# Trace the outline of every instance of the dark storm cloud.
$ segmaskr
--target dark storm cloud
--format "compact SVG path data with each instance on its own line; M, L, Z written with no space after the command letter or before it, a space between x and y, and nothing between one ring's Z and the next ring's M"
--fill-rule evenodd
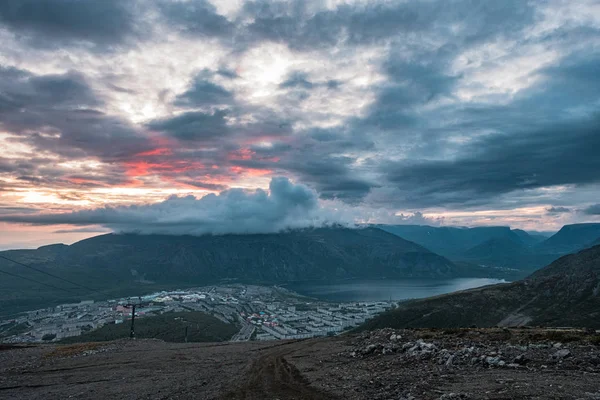
M306 91L313 89L325 87L326 88L332 90L338 89L343 83L337 80L315 81L311 81L307 73L302 71L294 71L289 74L285 80L279 84L279 88L284 89L296 89Z
M178 139L190 141L197 140L204 140L222 137L227 135L229 131L226 120L227 110L217 110L211 113L199 112L187 112L172 118L161 119L152 121L147 125L149 129L162 132Z
M501 32L507 36L515 34L533 20L533 8L526 2L515 0L500 2L475 2L469 0L406 2L369 3L362 5L340 5L334 9L310 13L306 3L302 1L277 2L263 1L246 2L244 6L244 13L252 22L239 28L244 37L259 41L268 40L287 44L292 48L301 49L325 47L343 43L353 45L369 44L398 35L413 33L434 33L442 37L451 37L457 35L449 29L454 25L461 24L460 34L465 42L472 43L484 40Z
M589 215L600 215L600 204L595 204L584 209L583 212L584 214Z
M179 94L173 103L178 106L198 107L205 106L227 105L233 101L233 96L231 92L203 77L197 77L192 83L190 87L183 93Z
M600 176L596 173L600 168L600 159L597 155L597 151L600 147L600 119L596 117L590 119L550 126L533 132L512 132L512 135L497 135L479 140L465 147L463 155L454 160L384 163L381 167L382 172L393 185L410 195L405 201L432 206L462 203L474 200L487 201L491 197L521 189L530 189L567 184L584 184L600 182Z
M12 68L0 68L0 127L8 131L19 135L17 140L30 144L37 148L66 156L77 157L95 155L109 158L122 156L145 150L146 145L139 133L132 125L116 117L110 116L94 108L104 105L103 99L96 95L83 75L74 71L63 74L43 75L35 75L23 70Z
M119 44L135 32L135 2L118 0L85 1L77 0L1 0L0 5L0 27L4 26L26 42L36 47L47 47L56 48L75 44L90 43L103 47Z
M350 203L356 203L363 199L375 185L367 180L360 178L360 174L356 174L356 169L353 165L356 160L352 157L334 156L319 153L319 155L311 154L307 148L305 151L296 153L294 158L289 161L285 160L281 162L283 167L288 171L292 171L300 177L303 182L307 182L317 190L322 198L329 199L340 199Z
M159 10L171 26L185 34L197 37L232 37L235 27L227 18L217 13L216 9L210 2L203 0L195 0L193 1L161 1L159 4Z
M297 71L289 75L289 77L279 85L282 88L292 88L313 89L314 84L308 80L307 74Z
M100 225L117 231L128 232L180 234L270 233L287 229L321 225L340 221L335 214L319 206L316 193L304 185L294 184L286 178L273 178L270 183L268 192L259 189L253 192L237 189L225 190L218 195L210 194L199 199L192 196L181 197L173 196L162 202L149 205L106 207L63 214L23 215L0 215L0 221L40 225L70 224L75 225Z
M571 209L566 207L553 207L555 206L546 209L546 211L547 213L552 215L556 214L569 213L571 212Z
M448 74L450 59L453 49L443 48L432 54L421 55L419 61L410 63L401 59L396 55L392 55L385 64L385 71L389 78L381 87L377 95L377 99L370 107L369 115L358 123L361 129L374 128L384 130L399 130L405 127L412 127L420 124L422 117L416 108L444 96L450 97L459 77Z
M6 115L17 110L22 112L31 109L71 109L81 107L91 107L101 105L102 101L95 95L85 79L80 73L73 71L62 74L45 75L37 76L26 71L10 67L0 67L0 115Z

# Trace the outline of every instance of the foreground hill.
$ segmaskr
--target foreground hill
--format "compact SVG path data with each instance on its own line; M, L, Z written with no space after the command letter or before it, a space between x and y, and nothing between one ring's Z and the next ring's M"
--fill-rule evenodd
M374 329L386 327L435 327L502 326L530 325L535 326L568 326L600 328L600 245L572 255L565 256L536 272L524 280L512 283L490 286L437 297L403 303L396 309L377 317L366 324L364 329Z
M4 348L0 344L0 398L32 400L93 399L227 399L261 400L268 399L336 400L430 399L434 400L469 399L596 399L600 386L600 346L596 346L598 338L583 332L534 329L396 330L385 330L300 341L261 341L229 343L167 343L157 340L121 340L112 342ZM557 341L562 341L559 348L554 346Z
M98 236L78 242L70 246L61 245L45 246L36 250L7 251L0 254L24 263L103 292L105 297L119 293L132 295L132 290L153 290L163 286L208 284L223 281L235 281L275 283L309 280L360 278L404 278L408 277L443 278L458 276L461 272L452 262L416 244L375 228L356 229L338 228L320 228L269 234L207 236L187 236L112 234ZM37 305L49 299L56 301L58 296L84 297L98 294L68 285L44 275L0 259L1 269L58 286L68 287L73 294L56 292L24 280L8 277L4 292L0 287L0 304L8 308Z

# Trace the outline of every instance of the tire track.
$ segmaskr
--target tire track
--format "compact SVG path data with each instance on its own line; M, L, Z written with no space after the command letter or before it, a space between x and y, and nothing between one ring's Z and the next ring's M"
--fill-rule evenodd
M285 357L299 350L296 344L289 344L285 347L273 350L253 362L244 377L240 379L243 383L238 387L220 397L221 399L258 400L272 399L301 400L335 400L339 398L312 387L306 379L294 365L287 361ZM306 349L306 343L302 343L304 349ZM313 346L309 343L308 347Z

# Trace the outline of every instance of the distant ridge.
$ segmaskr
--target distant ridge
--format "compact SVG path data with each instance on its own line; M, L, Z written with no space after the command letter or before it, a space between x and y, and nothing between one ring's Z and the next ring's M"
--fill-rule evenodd
M461 255L468 250L489 240L501 238L509 239L515 242L534 242L536 239L523 231L516 232L509 227L504 226L467 228L459 227L435 227L423 225L378 225L379 228L424 246L434 252L449 257L455 257ZM526 236L527 240L523 240Z
M600 224L589 224L565 225L560 231L548 238L542 235L529 233L523 230L506 227L478 227L474 228L450 227L436 227L416 225L379 225L380 228L421 245L456 262L468 262L474 264L531 271L548 264L562 255L574 252L591 246L600 236Z
M564 254L580 250L599 239L600 239L600 223L586 223L582 224L578 224L566 225L554 235L536 246L536 250L557 254Z

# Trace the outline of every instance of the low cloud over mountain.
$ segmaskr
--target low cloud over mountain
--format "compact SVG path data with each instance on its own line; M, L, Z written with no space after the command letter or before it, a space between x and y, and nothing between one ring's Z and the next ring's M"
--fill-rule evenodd
M128 232L201 235L206 234L249 233L271 233L289 229L319 226L336 223L348 224L350 215L319 204L317 192L304 185L292 183L288 178L276 177L271 180L268 192L261 189L250 191L239 189L232 189L198 198L190 195L182 197L174 196L156 204L112 207L108 206L100 208L60 214L24 215L1 216L0 220L7 222L15 222L39 225L67 224L74 225L101 225L116 231Z

